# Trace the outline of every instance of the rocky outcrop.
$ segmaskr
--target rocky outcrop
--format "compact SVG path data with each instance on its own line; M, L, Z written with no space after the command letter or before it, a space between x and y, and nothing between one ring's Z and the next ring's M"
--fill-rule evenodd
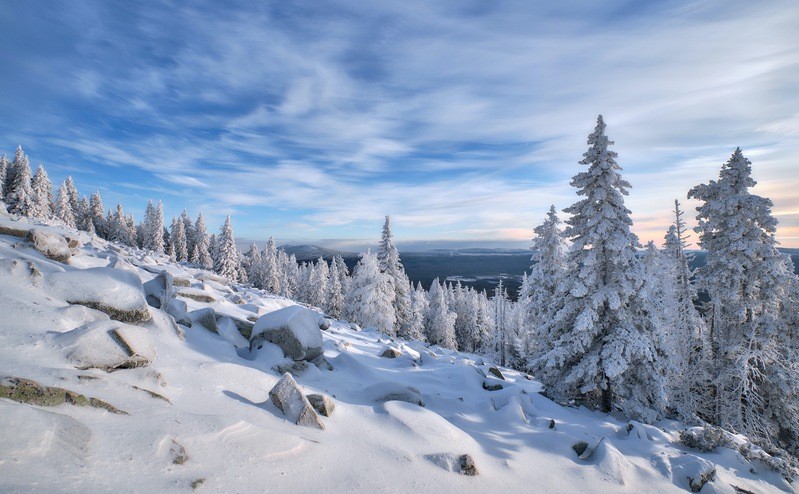
M286 373L270 391L269 396L273 404L285 415L287 419L298 425L321 429L325 428L316 412L300 389L291 374Z
M491 366L488 371L488 372L493 375L497 378L503 380L505 380L505 378L501 371L496 367Z
M188 307L185 301L174 299L169 300L166 312L174 318L177 324L181 324L188 327L192 327L192 321L188 311Z
M173 276L166 271L163 271L153 279L143 284L143 288L145 293L147 303L152 307L159 309L167 309L169 302L172 297L173 283Z
M294 305L266 314L258 319L253 328L250 343L251 350L260 342L265 340L277 345L283 350L285 356L295 361L304 360L312 360L323 354L323 340L316 313L303 307Z
M397 349L393 348L388 348L381 353L380 357L394 359L400 357L403 353Z
M219 333L219 329L217 324L215 311L211 308L202 308L189 313L189 316L193 324L199 324L208 330L214 333Z
M117 321L132 323L146 322L152 318L145 298L142 284L138 276L132 272L105 267L99 267L79 270L50 273L47 277L47 281L51 286L51 293L61 298L68 303L81 305L102 311Z
M68 351L67 356L79 369L96 368L111 372L116 370L140 367L149 365L156 357L156 351L154 342L147 329L137 326L132 326L111 320L105 320L87 324L66 333L61 334L56 337L56 341Z
M331 399L328 396L320 394L308 394L307 398L309 402L316 412L324 416L328 417L332 414L335 409L335 405Z
M112 413L128 415L128 413L115 407L107 402L80 394L63 388L44 386L33 380L15 377L5 377L0 380L0 398L7 398L22 403L49 407L64 404L70 404L78 406L86 406L103 409Z
M73 254L68 241L63 236L37 229L32 229L27 232L26 239L33 244L34 248L48 258L61 263L67 263Z

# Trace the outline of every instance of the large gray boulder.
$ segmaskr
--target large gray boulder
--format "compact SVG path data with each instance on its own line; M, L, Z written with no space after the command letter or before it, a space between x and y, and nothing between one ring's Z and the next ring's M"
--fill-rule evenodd
M296 382L290 373L285 373L278 383L270 390L269 395L270 399L281 412L285 415L287 419L298 425L321 429L325 428L316 412L308 400L299 388Z
M104 320L87 324L66 333L60 334L56 338L60 346L67 350L67 356L79 369L96 368L109 372L120 369L134 368L149 365L156 357L156 350L155 343L146 328L128 325L114 320Z
M153 279L143 284L143 288L146 296L146 300L149 305L157 309L166 309L172 296L173 282L173 276L166 271L163 271Z
M307 398L309 402L316 412L324 416L328 417L332 414L335 409L335 405L331 399L328 396L320 394L308 394Z
M48 258L65 264L73 254L68 242L63 236L37 229L33 229L27 232L26 240L32 243L34 248Z
M250 340L250 349L255 348L260 342L265 340L277 345L283 350L285 356L296 361L303 360L312 360L323 354L323 340L316 313L303 307L295 305L271 312L260 317L255 323Z

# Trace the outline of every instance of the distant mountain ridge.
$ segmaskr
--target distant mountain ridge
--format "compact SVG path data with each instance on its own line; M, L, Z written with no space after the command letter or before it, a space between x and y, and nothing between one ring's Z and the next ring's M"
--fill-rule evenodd
M314 245L284 245L277 248L284 251L289 255L294 255L298 261L304 261L317 260L320 256L324 259L329 260L336 256L340 256L346 259L350 259L359 257L357 253L342 251L327 248Z

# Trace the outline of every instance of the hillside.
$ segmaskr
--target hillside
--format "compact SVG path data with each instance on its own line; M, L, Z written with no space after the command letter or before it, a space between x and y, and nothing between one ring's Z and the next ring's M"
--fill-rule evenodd
M0 390L29 388L12 399L0 398L0 492L265 492L309 492L327 489L343 492L686 492L706 474L701 492L790 492L795 488L763 463L770 458L735 435L727 445L706 453L686 447L679 440L683 424L667 421L648 426L617 416L557 405L540 394L541 384L518 372L500 367L503 380L490 371L493 363L481 357L390 337L338 321L322 333L325 364L309 366L294 376L304 392L328 395L336 406L330 417L320 417L324 431L289 423L267 395L282 376L274 367L295 365L270 342L251 352L246 337L253 320L296 303L247 286L229 285L214 274L169 262L166 257L106 242L82 232L0 216ZM165 312L146 305L143 284L151 287L162 270L170 273L177 299L186 303L182 325ZM460 475L462 454L472 457L477 475ZM37 246L24 238L34 226L43 233ZM401 400L413 395L415 387L424 405ZM380 357L390 347L400 352L396 358ZM43 256L42 249L63 262ZM378 399L387 393L398 400Z

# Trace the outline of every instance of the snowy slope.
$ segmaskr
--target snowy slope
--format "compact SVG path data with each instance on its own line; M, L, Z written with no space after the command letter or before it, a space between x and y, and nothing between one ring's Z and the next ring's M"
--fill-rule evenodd
M217 335L199 326L176 328L160 310L150 309L150 321L132 323L147 329L148 340L133 343L152 346L156 355L149 365L110 372L91 368L80 371L69 357L64 334L89 323L109 319L102 311L66 302L76 293L109 293L128 306L138 300L127 274L119 274L110 292L96 281L97 268L111 267L149 282L162 268L191 286L176 289L210 296L209 302L181 296L191 310L207 307L244 321L295 303L250 288L226 286L208 274L58 227L41 227L83 241L67 265L48 260L20 238L0 234L0 378L12 376L62 388L109 403L129 415L69 404L47 407L0 399L0 492L187 492L193 489L209 492L309 492L319 489L354 492L689 492L688 477L698 465L715 465L716 475L700 492L736 492L733 486L753 492L793 492L794 486L760 464L751 464L734 451L723 447L709 454L688 449L677 442L681 424L669 422L646 426L584 409L560 407L538 393L540 384L515 371L502 369L506 382L492 376L481 357L389 338L372 330L356 331L339 321L323 334L325 355L334 370L311 368L295 378L306 393L323 393L333 398L336 408L331 417L322 417L326 431L301 427L288 422L267 396L281 376L271 367L288 363L277 346L269 344L251 354L244 339L227 328ZM425 407L400 401L376 402L382 392L406 386L420 390ZM470 477L452 472L452 457L471 455L480 474ZM582 440L595 450L590 457L579 459L572 446ZM27 224L0 217L0 227L29 228ZM403 353L395 359L379 357L389 346ZM504 386L501 390L487 391L483 384Z

